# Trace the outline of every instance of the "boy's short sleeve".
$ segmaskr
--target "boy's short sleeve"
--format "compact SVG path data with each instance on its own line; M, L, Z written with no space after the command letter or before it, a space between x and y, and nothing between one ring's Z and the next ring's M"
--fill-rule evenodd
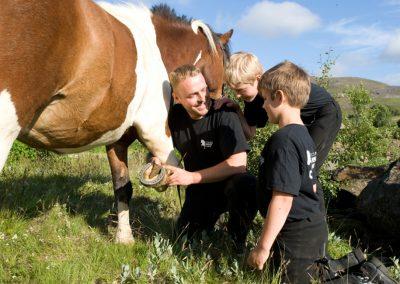
M269 189L293 195L298 197L302 178L300 172L299 157L295 149L289 146L290 147L280 147L273 151L266 162L266 168L267 168L265 180L266 180L268 189Z
M245 106L243 111L245 119L249 126L260 128L265 127L265 126L268 121L268 116L263 106L264 101L260 95L257 95L255 99L251 102L245 102Z

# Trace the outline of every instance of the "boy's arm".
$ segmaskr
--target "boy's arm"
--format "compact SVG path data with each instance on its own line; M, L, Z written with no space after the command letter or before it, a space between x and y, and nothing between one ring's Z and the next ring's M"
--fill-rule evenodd
M241 152L232 155L225 160L221 162L214 166L194 172L190 172L183 169L171 166L165 165L166 168L170 170L170 174L167 179L167 185L187 185L201 183L209 183L221 181L235 174L242 173L246 172L247 156L247 152Z
M238 104L231 99L226 97L223 97L215 102L215 106L214 104L215 109L218 109L224 105L233 108L236 112L239 118L246 140L250 140L251 139L255 136L256 132L256 126L250 126L247 121L245 117L243 112Z
M239 108L240 109L236 110L237 114L238 114L241 125L246 138L246 140L250 140L255 136L256 132L256 126L250 126L247 121L244 115L242 110Z
M286 221L288 215L292 206L293 196L289 194L277 191L273 191L272 197L265 220L262 232L257 245L251 252L247 260L248 264L253 267L257 269L262 270L265 263L269 256L271 248L277 236L281 230Z

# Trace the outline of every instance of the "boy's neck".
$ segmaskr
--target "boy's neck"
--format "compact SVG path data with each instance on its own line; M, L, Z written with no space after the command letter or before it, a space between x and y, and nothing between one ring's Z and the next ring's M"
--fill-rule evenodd
M300 109L298 108L288 106L283 110L282 111L279 117L279 123L278 121L279 128L282 128L290 124L295 124L304 125L303 121L301 119L300 113Z

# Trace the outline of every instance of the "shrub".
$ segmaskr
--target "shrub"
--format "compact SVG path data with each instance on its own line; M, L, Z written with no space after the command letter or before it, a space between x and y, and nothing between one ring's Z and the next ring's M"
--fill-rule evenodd
M392 115L389 108L387 106L380 104L376 104L371 107L371 109L373 117L373 125L376 127L381 127L390 126L392 118Z
M400 127L399 127L395 129L394 128L393 134L393 138L396 139L400 140Z
M386 159L386 154L388 150L390 133L384 129L380 129L375 126L376 114L379 111L384 108L377 107L378 111L368 107L372 100L369 92L361 84L360 86L347 89L345 94L349 99L353 109L353 116L345 117L343 121L344 127L340 132L338 139L342 146L343 152L339 158L339 162L342 166L351 163L363 164L367 163L371 164L379 160Z
M267 126L263 128L257 129L255 137L249 142L251 151L248 157L248 168L251 173L258 176L259 157L260 159L261 153L266 143L273 133L278 129L277 125L268 124Z

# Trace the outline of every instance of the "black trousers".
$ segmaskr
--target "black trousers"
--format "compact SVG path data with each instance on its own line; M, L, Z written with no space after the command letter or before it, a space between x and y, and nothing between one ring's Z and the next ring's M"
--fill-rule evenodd
M342 113L339 105L335 100L320 109L315 115L315 116L309 119L304 119L304 122L308 130L310 135L314 141L317 153L317 159L315 167L315 171L318 177L320 169L322 165L326 159L331 148L340 129L342 121ZM325 212L325 207L323 195L323 191L320 185L318 185L318 194L320 202L320 207L322 212Z
M290 222L286 222L275 242L273 248L273 263L275 268L281 267L282 271L282 283L298 283L300 284L310 283L315 279L318 284L324 267L319 264L318 260L325 256L325 250L328 237L327 226L324 215L321 215L308 218L300 221Z
M184 205L176 223L175 234L182 236L187 234L188 240L192 238L194 234L204 230L208 231L212 231L216 222L221 214L225 212L229 212L228 231L237 245L244 245L249 229L257 211L255 192L256 186L256 178L250 174L246 173L235 175L221 182L205 184L201 184L191 185L187 187Z
M315 168L318 175L320 169L322 165L326 159L330 150L339 131L342 121L342 115L340 107L337 102L334 101L321 108L315 115L312 119L306 120L304 122L315 144L317 153L317 159Z

